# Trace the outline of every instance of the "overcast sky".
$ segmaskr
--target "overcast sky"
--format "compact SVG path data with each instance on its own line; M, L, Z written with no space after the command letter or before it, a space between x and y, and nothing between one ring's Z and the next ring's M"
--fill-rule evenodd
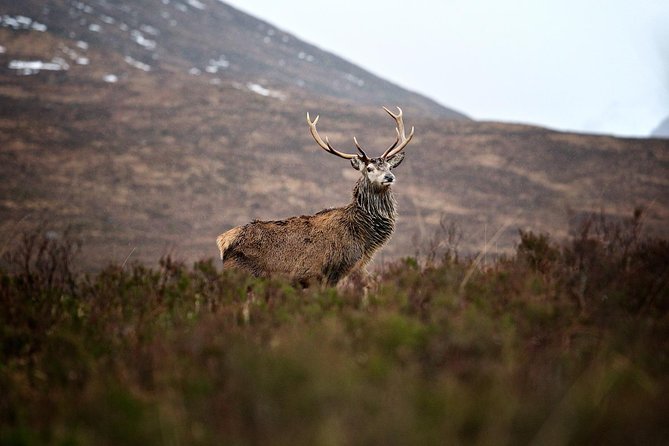
M427 95L476 119L534 123L557 129L644 136L669 114L669 0L415 0L400 2L373 0L308 1L304 0L224 0L232 5L404 87Z

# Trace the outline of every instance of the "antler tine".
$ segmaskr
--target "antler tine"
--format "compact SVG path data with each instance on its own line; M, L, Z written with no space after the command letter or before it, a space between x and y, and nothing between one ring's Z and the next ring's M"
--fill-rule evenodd
M366 154L358 142L356 137L354 136L353 140L357 149L360 153L363 160L367 161L371 160L370 159Z
M312 122L310 119L309 113L307 112L306 116L310 131L312 136L319 146L329 153L333 154L345 159L351 159L360 157L356 154L348 154L340 152L332 147L327 137L326 136L325 141L321 138L316 129L316 125L319 118L319 114ZM361 151L364 154L365 153Z
M410 133L408 137L405 134L405 130L402 115L402 111L400 107L397 107L399 114L395 114L385 107L382 108L395 120L396 124L397 142L390 147L386 151L381 157L385 159L392 157L404 149L414 136L414 127L412 126Z
M397 146L400 141L400 138L399 131L396 127L397 136L395 141L388 147L384 153L388 153L389 152Z

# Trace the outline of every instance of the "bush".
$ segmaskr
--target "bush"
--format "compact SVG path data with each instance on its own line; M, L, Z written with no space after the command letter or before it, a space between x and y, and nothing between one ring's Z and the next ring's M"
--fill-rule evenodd
M386 266L366 300L354 289L296 288L279 279L259 279L221 270L209 259L190 266L165 257L156 269L137 264L113 265L93 275L72 272L72 256L78 246L71 238L45 239L43 235L28 235L17 249L6 256L0 275L0 444L440 444L449 443L508 444L629 443L660 444L669 436L665 413L669 413L669 321L667 315L669 243L641 237L637 225L626 221L614 226L593 218L568 242L558 245L548 235L522 231L516 254L479 271L474 262L448 250L422 267L412 258Z

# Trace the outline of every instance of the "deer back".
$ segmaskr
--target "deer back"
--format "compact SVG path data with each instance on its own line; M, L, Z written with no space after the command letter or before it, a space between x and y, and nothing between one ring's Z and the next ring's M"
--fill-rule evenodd
M302 216L276 221L254 221L244 226L232 229L219 237L219 247L225 267L234 267L245 270L257 276L271 276L276 275L288 277L300 283L322 281L334 284L354 266L363 256L363 244L354 238L345 212L341 208L323 211L313 216Z

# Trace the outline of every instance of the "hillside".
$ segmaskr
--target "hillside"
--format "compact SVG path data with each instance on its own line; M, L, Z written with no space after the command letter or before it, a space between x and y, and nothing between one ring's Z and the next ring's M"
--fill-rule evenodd
M669 138L669 117L667 117L659 123L657 127L652 131L652 135L653 137L664 138Z
M439 105L431 100L408 91L375 76L339 57L297 39L292 35L216 0L154 0L139 2L96 0L85 1L59 0L47 2L32 0L19 2L2 0L0 4L7 20L3 21L5 29L13 31L9 37L7 58L32 56L46 63L54 63L70 77L101 81L106 73L115 76L120 82L131 81L139 69L161 78L185 75L213 83L235 81L261 95L274 91L275 97L283 97L297 91L316 97L328 96L344 99L356 104L376 105L380 103L397 102L443 117L466 119L464 115ZM29 41L12 42L18 35L29 34ZM18 16L33 22L24 24Z
M46 219L55 238L69 225L84 241L83 260L92 268L126 259L154 262L166 252L188 261L217 254L212 240L225 229L254 219L280 218L346 203L357 174L344 161L323 153L310 138L304 117L306 111L321 115L319 127L339 148L351 148L354 134L371 151L380 153L394 137L392 124L379 107L401 105L407 124L416 126L416 137L407 150L407 159L398 170L399 230L377 260L381 261L412 254L425 247L440 224L456 223L463 232L462 251L478 251L500 227L503 231L489 251L510 252L519 227L551 232L561 237L586 211L601 210L613 219L629 215L634 207L643 207L649 232L667 236L669 211L669 141L632 139L559 133L536 127L470 121L461 114L391 84L218 1L157 1L136 2L88 1L0 1L3 13L0 34L0 232L5 247L23 228Z

